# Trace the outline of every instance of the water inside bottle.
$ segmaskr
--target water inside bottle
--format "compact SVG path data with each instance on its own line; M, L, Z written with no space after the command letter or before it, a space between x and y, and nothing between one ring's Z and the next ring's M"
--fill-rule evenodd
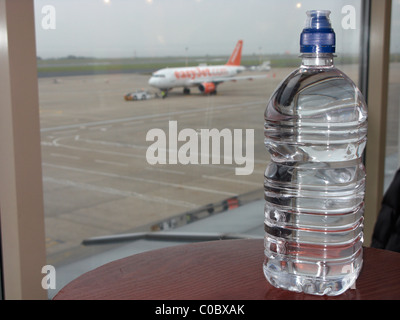
M366 144L367 122L367 112L364 98L351 80L339 70L332 66L328 68L320 67L309 68L303 66L288 76L273 94L265 113L265 145L271 156L271 161L265 172L265 253L264 272L269 282L278 287L295 291L321 295L338 295L345 291L355 282L362 265L363 219L365 179L365 169L362 162L362 155Z

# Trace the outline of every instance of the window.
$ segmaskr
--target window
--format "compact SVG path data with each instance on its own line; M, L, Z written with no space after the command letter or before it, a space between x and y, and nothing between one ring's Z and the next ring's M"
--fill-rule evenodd
M303 28L307 10L320 5L317 1L288 2L254 1L243 6L243 1L184 1L163 2L151 1L126 2L115 0L104 4L100 1L53 3L54 16L43 8L49 1L35 0L37 44L45 215L48 263L60 268L84 259L90 265L90 256L100 251L110 249L110 245L82 246L82 240L100 236L110 236L141 231L152 231L172 229L236 206L263 198L262 181L267 159L263 139L263 114L267 100L282 79L299 64L299 35ZM360 20L361 1L334 1L328 6L337 36L337 65L357 83L359 66ZM255 77L254 81L203 83L201 79L227 75L227 70L216 65L225 65L232 53L232 61L241 52L234 48L239 40L243 40L241 65L249 68L239 76ZM178 71L171 83L160 82L159 88L149 86L150 74L164 82L167 74L155 72L160 69L189 66L201 67L206 69ZM122 96L139 88L155 94L146 101L125 101ZM189 148L183 148L193 132L196 143ZM218 138L210 140L206 133L213 129ZM240 151L232 150L239 144L234 139L243 139ZM157 142L165 142L154 152L150 149ZM211 145L203 149L204 136ZM270 65L270 69L258 70L261 65ZM179 80L182 86L169 91ZM56 19L53 30L51 26L51 19ZM132 12L140 12L132 20ZM279 38L274 30L279 30Z
M173 1L166 6L156 1L138 1L134 4L116 0L85 2L78 1L58 2L35 0L37 53L46 235L47 263L55 265L57 269L75 275L84 270L62 269L79 261L91 268L91 255L114 248L110 245L86 247L82 246L82 240L97 236L105 236L137 231L173 228L188 222L188 211L197 219L215 213L218 206L225 210L240 205L240 200L247 202L262 198L262 176L267 162L263 141L263 113L267 99L283 77L299 64L298 53L298 37L304 23L306 10L321 6L317 1L292 1L283 3L275 1L252 1L244 9L241 1L219 1L210 7L207 1ZM237 175L235 169L245 168L246 161L226 160L224 147L219 150L219 163L213 163L209 153L208 164L174 164L170 163L151 165L146 157L150 145L155 142L145 138L152 129L159 129L167 135L192 129L199 138L207 130L218 129L222 139L234 138L234 130L241 130L242 138L246 137L246 129L254 129L254 165L249 175ZM241 64L249 68L240 75L263 75L267 78L250 81L228 82L218 85L216 95L203 95L195 88L190 88L190 93L181 89L170 91L165 99L156 98L132 103L124 100L124 95L139 88L149 89L148 80L153 71L167 67L225 64L239 38L244 40ZM361 26L360 19L361 1L329 1L333 23L338 39L336 64L357 83L362 80L358 77ZM216 89L203 83L203 92L211 93ZM275 20L281 14L292 18ZM242 160L247 149L243 143L242 148ZM132 19L132 12L141 12L138 16ZM356 19L354 28L351 20L354 15ZM183 145L176 137L177 146Z

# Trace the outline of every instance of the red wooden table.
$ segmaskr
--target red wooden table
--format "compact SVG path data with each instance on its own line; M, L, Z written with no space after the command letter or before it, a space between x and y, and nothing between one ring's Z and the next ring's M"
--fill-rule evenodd
M108 263L75 279L61 290L54 298L55 300L70 299L111 300L115 299L154 300L267 300L275 299L294 300L366 299L400 299L400 253L370 248L364 248L364 262L362 271L356 283L356 289L352 289L337 297L315 296L278 289L270 285L264 277L262 269L263 257L263 240L223 240L182 245L156 250L135 255Z

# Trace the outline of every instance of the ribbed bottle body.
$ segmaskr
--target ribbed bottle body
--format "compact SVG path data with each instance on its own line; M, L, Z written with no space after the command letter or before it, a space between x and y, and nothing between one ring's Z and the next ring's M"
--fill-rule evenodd
M265 111L265 145L271 156L271 161L265 171L265 253L264 272L267 279L277 287L295 291L321 295L337 295L348 289L355 282L362 265L363 221L365 181L365 169L362 162L362 157L366 142L367 128L367 112L364 98L351 80L332 65L330 66L303 66L289 75L274 92Z

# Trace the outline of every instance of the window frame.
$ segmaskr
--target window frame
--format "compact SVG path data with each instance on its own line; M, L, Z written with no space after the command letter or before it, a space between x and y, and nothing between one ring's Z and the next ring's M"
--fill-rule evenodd
M42 278L41 269L46 263L45 235L44 220L40 132L38 88L37 77L34 11L33 0L0 0L0 130L0 213L2 269L3 273L3 299L13 300L20 299L47 299L47 291L42 288L41 283Z

